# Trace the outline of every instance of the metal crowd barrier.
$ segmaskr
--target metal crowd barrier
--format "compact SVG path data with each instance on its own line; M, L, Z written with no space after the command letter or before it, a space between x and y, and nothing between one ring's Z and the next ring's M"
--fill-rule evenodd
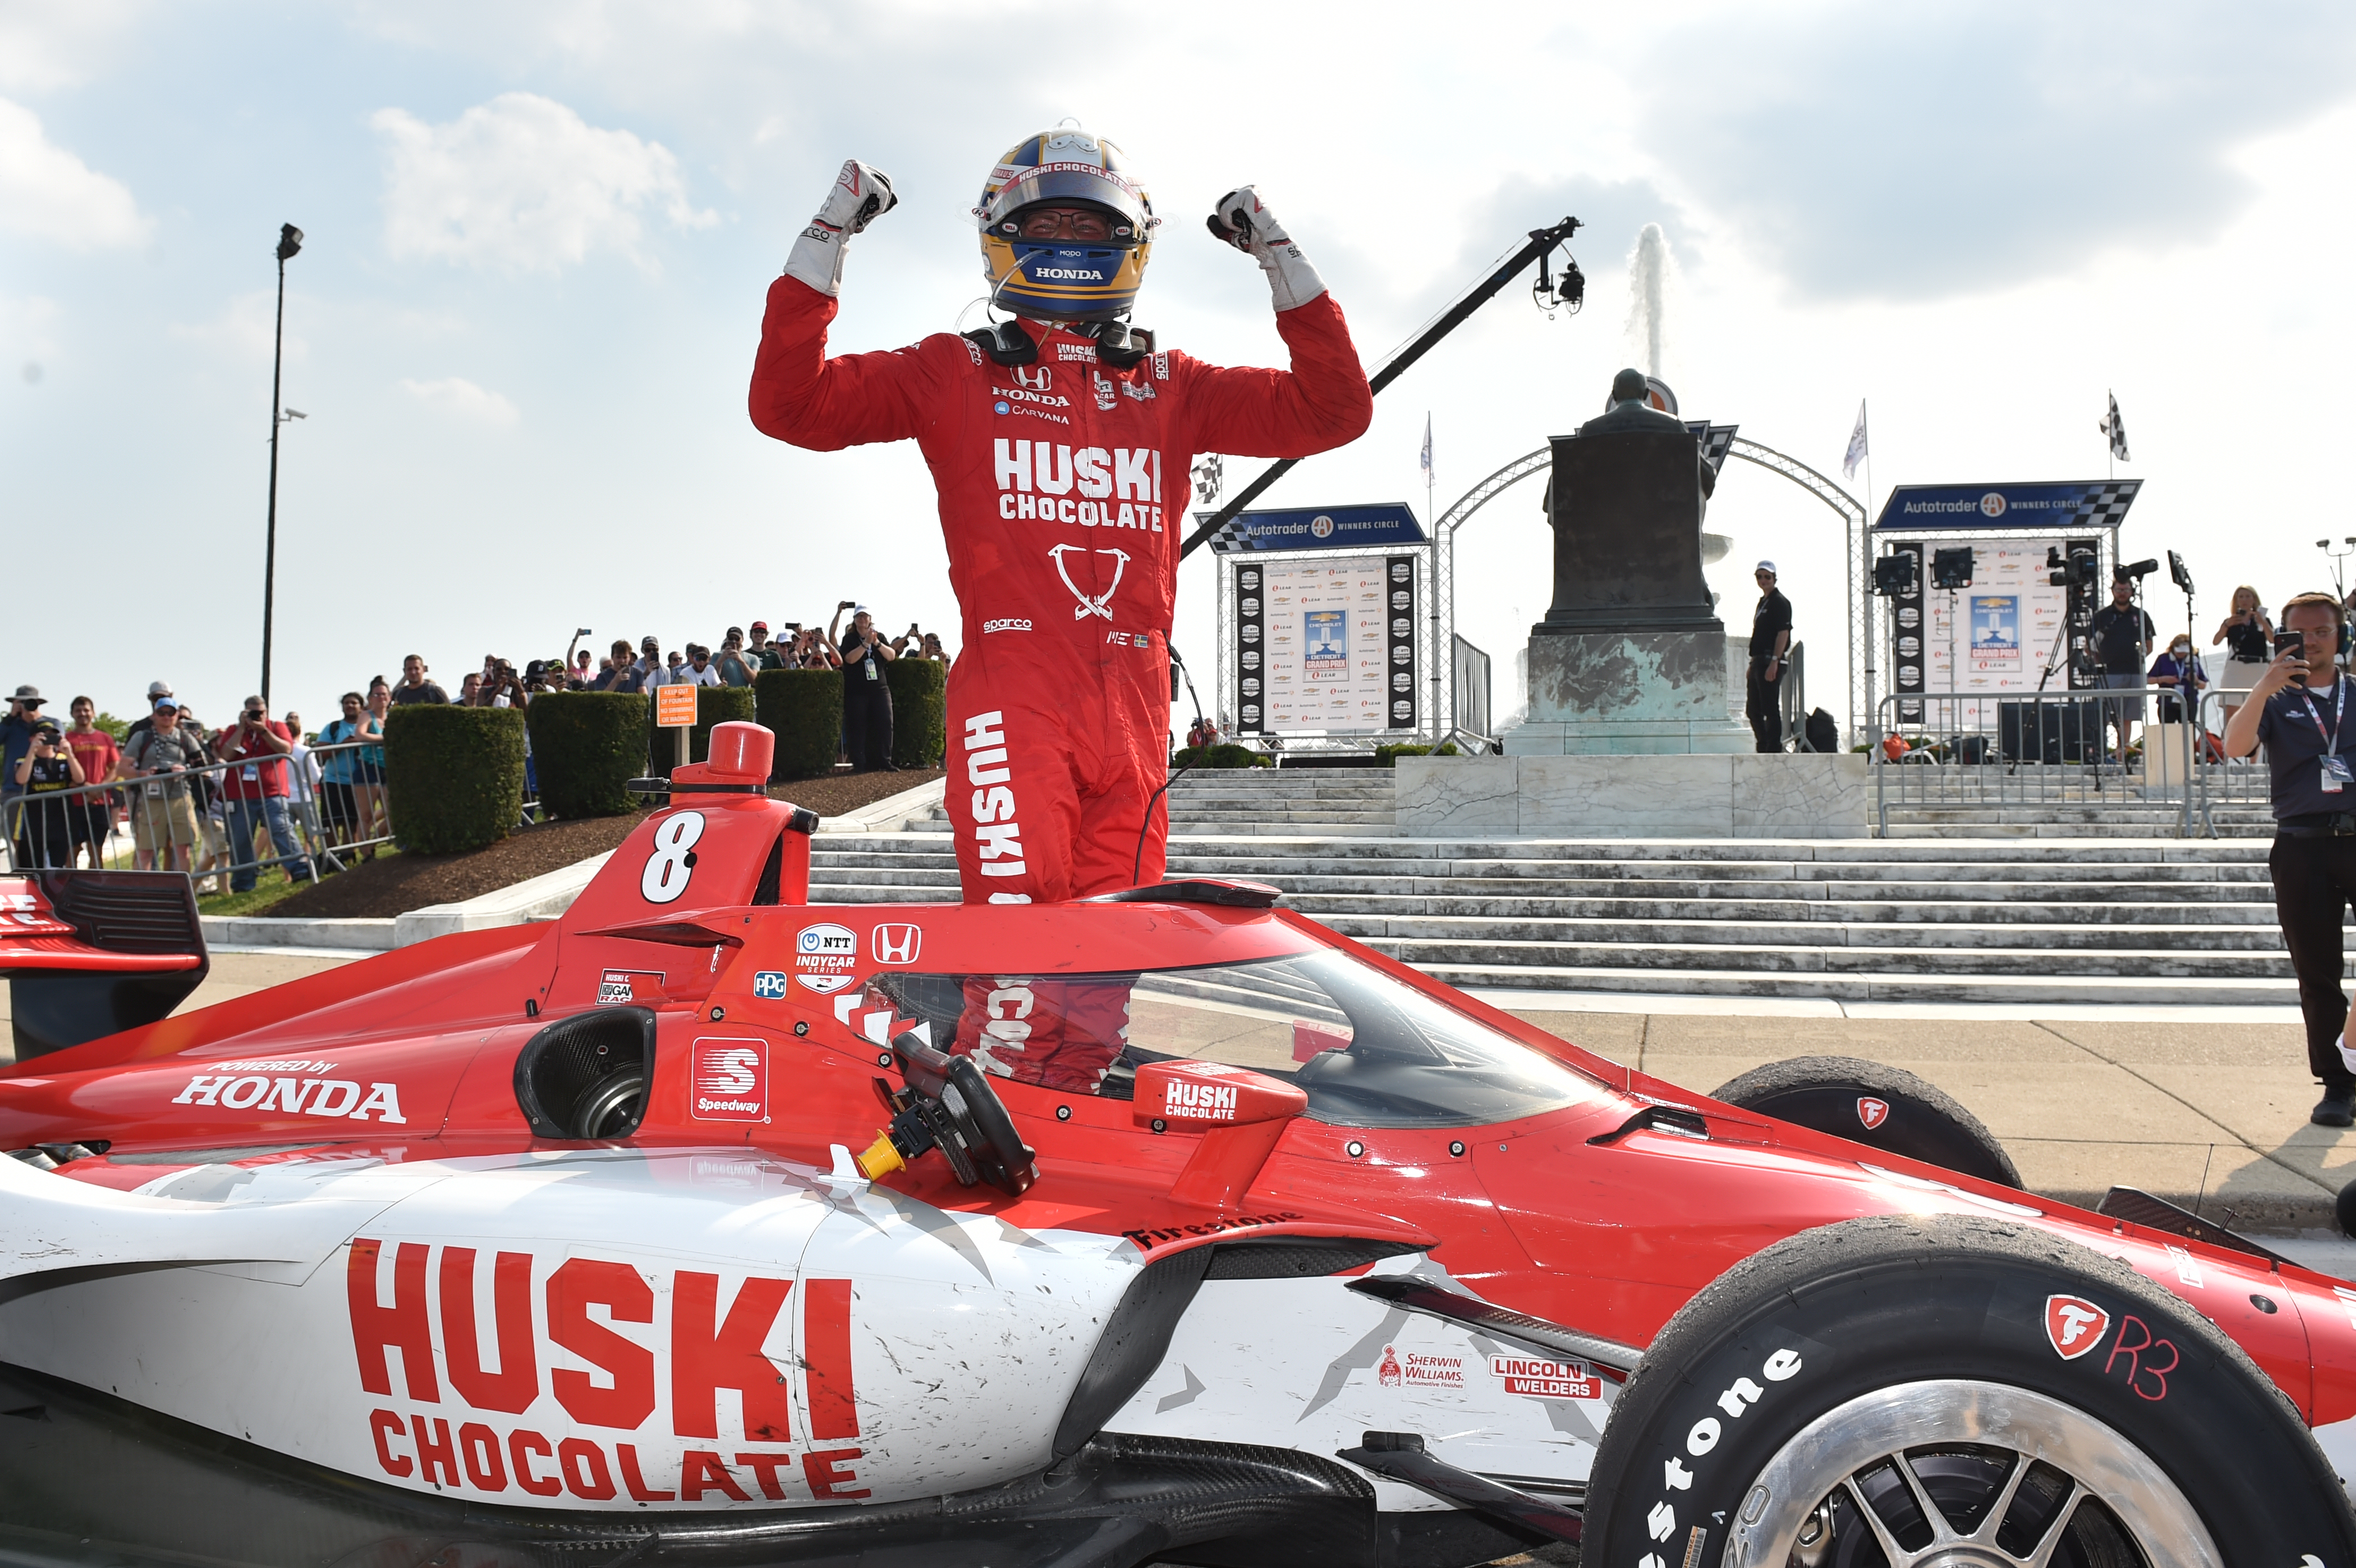
M245 811L229 798L229 775L270 763L218 763L159 776L123 778L62 790L9 795L0 807L5 828L5 855L11 870L85 864L110 869L181 869L223 888L239 873L282 866L299 880L316 881L320 864L340 871L353 854L391 843L393 834L385 804L380 741L311 747L305 769L286 756L274 763L288 777L283 816L291 850L280 844L263 800Z
M2265 769L2223 762L2206 730L2209 720L2222 730L2214 690L2201 694L2197 712L2205 723L2186 723L2176 688L2148 686L2125 688L2080 688L1983 697L1895 693L1879 700L1867 752L1874 782L1877 835L1887 837L1892 809L2003 812L2060 806L2102 807L2123 816L2172 818L2179 837L2215 836L2212 806L2217 797L2254 786L2263 799ZM2158 722L2171 709L2176 721Z

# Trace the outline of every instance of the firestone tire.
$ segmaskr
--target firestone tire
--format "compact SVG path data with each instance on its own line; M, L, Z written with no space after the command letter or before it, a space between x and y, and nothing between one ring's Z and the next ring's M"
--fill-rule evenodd
M2125 1264L2043 1232L1988 1218L1867 1218L1802 1233L1743 1262L1691 1300L1662 1332L1616 1403L1596 1456L1588 1499L1585 1561L1598 1568L1912 1568L1935 1559L1997 1565L2044 1562L2051 1568L2284 1568L2356 1558L2356 1513L2290 1402L2222 1331Z
M1710 1096L1721 1102L1981 1179L2018 1189L2024 1185L2007 1151L1973 1114L1931 1083L1905 1070L1861 1059L1829 1055L1803 1057L1762 1065L1723 1084ZM1869 1119L1878 1106L1879 1121Z

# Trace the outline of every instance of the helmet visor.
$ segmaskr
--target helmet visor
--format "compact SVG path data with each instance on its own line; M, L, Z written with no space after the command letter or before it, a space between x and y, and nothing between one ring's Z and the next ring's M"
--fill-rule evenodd
M1003 235L1003 223L1018 219L1023 209L1040 205L1076 205L1104 211L1111 220L1110 242L1125 246L1144 243L1149 236L1147 205L1141 191L1123 176L1089 164L1067 163L1023 169L992 195L982 214L984 227Z

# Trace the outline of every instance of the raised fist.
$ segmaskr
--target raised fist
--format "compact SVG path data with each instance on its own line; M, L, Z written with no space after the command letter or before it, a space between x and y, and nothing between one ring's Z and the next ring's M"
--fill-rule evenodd
M830 297L839 293L845 240L897 203L888 176L854 159L846 161L821 207L793 244L783 272Z
M1220 198L1206 223L1214 237L1253 256L1269 277L1276 310L1283 312L1309 303L1326 292L1323 280L1252 186L1237 187Z

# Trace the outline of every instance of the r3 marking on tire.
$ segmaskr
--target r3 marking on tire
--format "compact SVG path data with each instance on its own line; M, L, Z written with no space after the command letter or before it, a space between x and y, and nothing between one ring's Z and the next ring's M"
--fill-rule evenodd
M705 816L698 811L681 811L663 821L655 830L655 848L642 870L641 891L647 901L660 904L675 901L686 892L696 859L692 850L705 828Z
M2126 1383L2138 1397L2156 1403L2166 1399L2168 1392L2167 1375L2179 1368L2181 1354L2171 1340L2155 1337L2142 1319L2133 1315L2124 1315L2103 1371L2108 1377L2123 1356L2126 1360ZM2167 1358L2165 1364L2144 1360L2147 1352L2156 1355L2163 1351ZM2131 1330L2140 1335L2139 1343L2128 1344L2128 1337Z

